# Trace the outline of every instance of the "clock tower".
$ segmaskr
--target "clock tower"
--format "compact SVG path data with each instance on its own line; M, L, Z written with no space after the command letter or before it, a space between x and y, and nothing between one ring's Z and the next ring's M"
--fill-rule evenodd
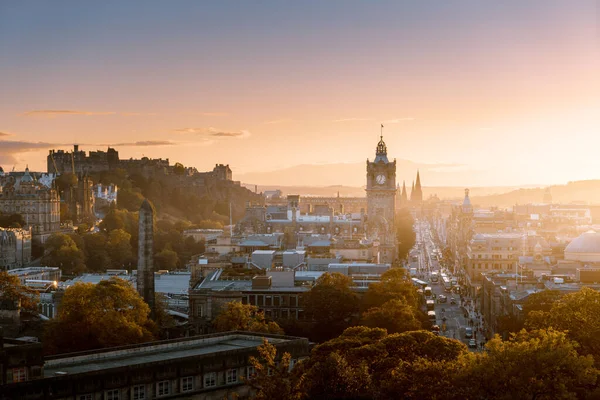
M368 238L379 243L380 262L391 262L394 260L396 251L395 224L395 210L397 189L396 182L396 160L390 162L387 157L387 148L382 136L377 146L375 159L371 163L367 158L367 185L366 189L367 201L367 230Z

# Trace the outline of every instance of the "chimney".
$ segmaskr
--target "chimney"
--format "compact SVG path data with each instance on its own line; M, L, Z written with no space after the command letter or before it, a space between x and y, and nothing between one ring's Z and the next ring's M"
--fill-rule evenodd
M77 144L74 144L74 152L78 152L79 150L79 148Z

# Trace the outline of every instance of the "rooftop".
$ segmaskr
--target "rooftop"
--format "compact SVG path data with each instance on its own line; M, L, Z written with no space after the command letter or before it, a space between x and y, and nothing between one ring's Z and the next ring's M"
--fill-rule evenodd
M296 341L307 341L307 339L286 336L255 334L247 332L230 332L199 336L189 338L160 341L138 345L126 346L86 352L66 354L47 358L44 367L44 378L65 374L72 375L126 367L144 364L161 363L177 359L191 358L206 355L216 355L221 353L239 350L248 350L260 346L265 336L269 338L269 342L275 344Z

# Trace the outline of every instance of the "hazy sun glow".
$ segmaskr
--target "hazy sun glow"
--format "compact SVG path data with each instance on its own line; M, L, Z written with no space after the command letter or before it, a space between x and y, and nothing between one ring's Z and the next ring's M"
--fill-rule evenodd
M162 2L135 5L129 2L105 4L18 2L0 5L0 86L3 100L0 104L0 166L45 170L45 156L49 148L69 148L74 142L87 151L116 144L122 157L161 157L206 170L218 163L230 163L236 180L266 183L271 178L263 173L304 164L362 163L374 154L380 123L385 123L384 135L391 157L414 162L412 170L399 171L399 179L412 179L416 167L429 165L433 174L423 176L425 185L502 185L555 183L600 177L597 150L600 146L600 74L597 1L568 2L541 0L500 2L365 2L343 1L284 3L274 1L242 5L237 2L189 3L171 10ZM362 185L364 174L341 176L334 183L314 172L313 185L338 183Z

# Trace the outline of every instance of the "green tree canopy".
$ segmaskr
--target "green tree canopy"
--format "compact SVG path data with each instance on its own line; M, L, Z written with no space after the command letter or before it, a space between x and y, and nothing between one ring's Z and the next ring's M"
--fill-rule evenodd
M134 288L127 281L114 277L96 284L84 283L77 283L66 290L56 318L48 322L46 327L44 343L47 352L51 354L64 353L146 342L154 339L152 332L155 328L154 324L149 318L150 309Z
M243 304L239 302L228 302L213 322L214 327L218 332L239 330L244 331L272 333L279 334L283 334L283 330L274 322L266 320L263 312L256 307L251 305Z
M348 276L338 273L326 273L318 278L314 286L307 292L303 295L304 309L307 316L315 322L313 332L316 340L328 339L336 336L346 328L351 325L353 319L358 312L359 308L359 303L358 296L351 289L353 282Z
M86 267L84 263L84 254L82 250L78 248L74 240L68 235L60 233L56 233L51 235L46 241L44 245L44 255L41 261L42 265L53 267L59 267L65 275L79 274L85 271Z
M418 308L418 295L415 286L407 280L404 270L401 268L392 268L383 274L380 282L370 284L362 302L362 306L364 310L376 307L380 307L385 303L391 300L400 300L412 307Z
M132 236L123 229L115 229L110 232L108 236L107 247L107 251L110 257L113 268L121 268L132 265L133 261L133 253L130 241Z
M390 333L399 333L409 331L419 330L422 326L417 310L401 300L390 300L379 307L375 307L370 309L362 315L362 321L363 325L373 328L384 328Z

